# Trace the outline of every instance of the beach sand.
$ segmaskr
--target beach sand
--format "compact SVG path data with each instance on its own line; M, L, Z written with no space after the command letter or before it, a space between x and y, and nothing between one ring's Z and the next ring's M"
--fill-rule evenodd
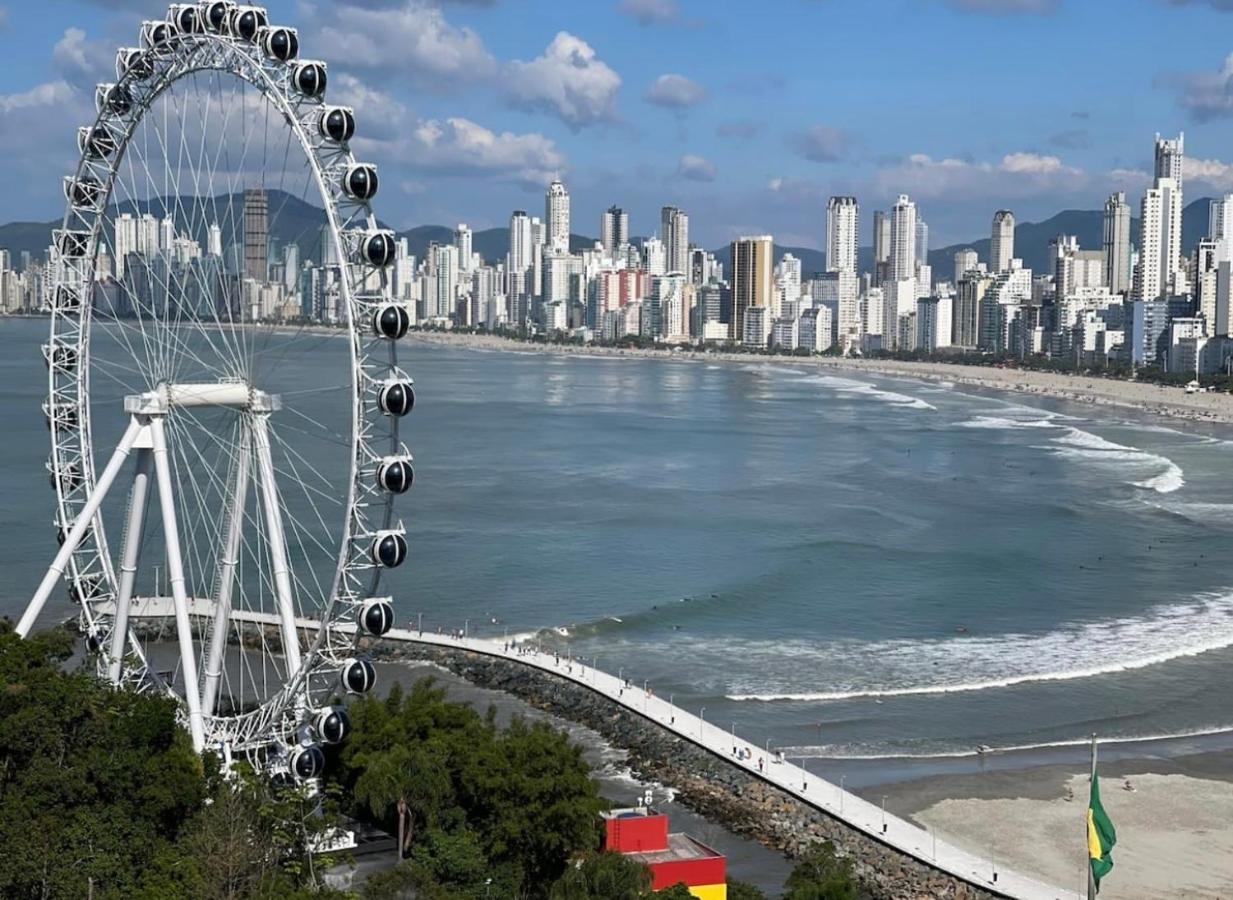
M410 340L480 349L580 355L620 358L648 358L735 363L746 365L780 365L792 368L818 368L924 380L997 391L1034 395L1088 404L1131 408L1143 413L1202 422L1233 423L1233 394L1211 393L1187 394L1184 389L1109 378L957 364L831 357L800 357L708 352L626 349L594 346L535 344L498 336L442 332L412 332Z
M1118 833L1113 872L1103 882L1100 897L1109 900L1214 900L1233 896L1233 755L1219 752L1172 760L1132 760L1101 767L1102 799ZM887 809L906 816L960 846L1022 872L1034 874L1058 886L1079 889L1086 884L1084 834L1089 778L1071 767L1050 767L933 778L865 791L887 796ZM1072 800L1065 799L1068 786L1073 793ZM1134 791L1123 788L1128 778Z

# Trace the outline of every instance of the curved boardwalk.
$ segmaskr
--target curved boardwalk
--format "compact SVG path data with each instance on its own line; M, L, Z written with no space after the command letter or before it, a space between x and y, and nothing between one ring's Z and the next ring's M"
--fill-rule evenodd
M617 677L569 659L522 647L510 650L502 641L474 638L460 638L396 628L384 637L389 640L426 644L470 651L539 669L584 686L665 729L705 749L880 842L956 878L994 894L1028 900L1075 900L1079 895L997 866L991 861L965 851L847 791L804 770L791 762L772 763L764 748L711 723L637 686L628 686ZM757 764L760 757L766 760L762 771ZM745 759L733 755L734 745Z

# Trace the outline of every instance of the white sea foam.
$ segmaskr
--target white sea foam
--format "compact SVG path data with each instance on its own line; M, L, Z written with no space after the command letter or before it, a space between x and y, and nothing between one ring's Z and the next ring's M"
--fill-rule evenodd
M1094 434L1069 426L1066 433L1051 439L1052 446L1040 447L1063 457L1097 462L1149 466L1156 468L1157 472L1148 478L1131 482L1134 486L1167 494L1178 490L1185 485L1184 471L1169 458L1162 455L1113 442Z
M846 752L844 748L831 745L809 746L790 746L780 748L787 757L861 761L867 760L922 759L947 759L970 758L987 755L1089 746L1091 737L1073 739L993 747L980 751L973 749L931 752L909 752L857 753ZM1180 732L1106 737L1100 739L1101 745L1109 745L1191 739L1233 733L1233 726L1214 726L1207 728Z
M813 375L798 379L803 382L819 384L842 394L866 396L879 401L889 403L899 407L923 410L936 410L935 406L919 398L891 391L883 390L869 383L828 375Z
M987 429L1006 430L1065 427L1053 422L1050 418L1028 419L986 415L978 415L972 419L959 423L959 427L974 429Z
M953 694L1097 677L1138 670L1233 646L1233 594L1204 594L1189 602L1161 605L1134 617L1074 625L1040 635L1010 634L958 637L935 640L904 640L863 643L849 641L810 646L801 641L778 644L783 657L776 663L769 647L765 653L752 646L742 654L765 674L756 690L747 679L748 689L727 692L728 700L764 702L823 702ZM827 690L801 688L796 674L810 669L835 672ZM963 680L938 680L938 674L952 672L967 675ZM836 660L851 660L848 672L835 670ZM876 673L882 683L869 683L868 673ZM801 660L813 656L812 663Z

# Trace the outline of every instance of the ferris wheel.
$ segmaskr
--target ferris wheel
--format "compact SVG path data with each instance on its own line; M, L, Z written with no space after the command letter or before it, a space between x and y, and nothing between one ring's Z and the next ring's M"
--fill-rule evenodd
M413 381L398 365L396 349L412 320L391 289L399 242L373 216L377 169L351 155L356 125L352 109L326 104L326 64L301 58L297 31L269 23L265 9L221 1L171 5L165 19L143 23L138 46L117 51L116 81L96 87L97 118L78 132L79 164L64 182L67 210L52 245L51 337L42 349L48 372L49 470L60 548L17 627L26 636L59 584L66 583L100 675L118 686L173 695L196 749L246 755L267 770L309 780L321 772L324 744L342 741L350 726L335 698L372 689L376 673L364 650L393 626L392 600L379 594L381 576L407 558L406 532L393 513L393 500L413 484L412 459L399 427L414 405Z

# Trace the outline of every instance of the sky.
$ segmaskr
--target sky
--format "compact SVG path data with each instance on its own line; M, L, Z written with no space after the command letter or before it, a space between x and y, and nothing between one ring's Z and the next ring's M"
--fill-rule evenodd
M888 208L901 192L915 199L935 247L987 235L994 210L1009 207L1021 222L1039 220L1065 208L1098 208L1111 191L1124 190L1136 208L1150 170L1154 135L1186 132L1188 198L1233 191L1233 0L692 0L270 0L271 20L299 28L303 55L329 63L329 100L355 107L359 129L354 151L380 167L383 188L374 205L382 219L399 227L466 222L476 230L504 224L515 207L543 216L543 189L558 175L571 191L574 232L598 235L600 212L614 203L630 212L632 234L654 233L661 205L679 205L691 215L691 239L713 249L741 234L773 233L781 244L822 247L826 198L851 193L861 201L862 243L870 243L873 210ZM60 178L75 166L75 129L92 119L92 84L111 79L115 47L135 44L141 18L162 18L166 6L150 0L57 0L21 4L0 0L0 156L9 164L8 186L0 198L0 221L53 219L63 210Z

